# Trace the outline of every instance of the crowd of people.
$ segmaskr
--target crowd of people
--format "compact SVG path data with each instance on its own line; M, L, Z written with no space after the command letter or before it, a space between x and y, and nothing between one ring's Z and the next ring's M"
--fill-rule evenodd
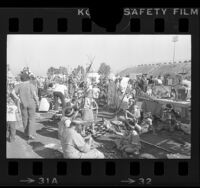
M145 74L136 76L136 79L132 79L128 76L124 77L117 77L114 79L107 77L101 77L98 83L93 81L85 76L84 80L78 81L70 77L64 80L60 78L54 79L50 78L43 78L37 77L32 73L30 71L26 66L20 74L20 81L10 82L7 85L7 131L8 137L11 142L15 141L16 127L16 123L19 118L16 114L21 114L25 137L26 137L28 142L35 139L36 135L35 128L35 115L36 111L39 107L42 98L50 96L53 100L51 107L58 113L61 105L62 117L59 123L59 130L58 132L65 158L104 158L104 154L99 151L96 148L98 144L93 140L91 135L87 136L85 134L85 127L84 122L93 126L91 132L94 133L94 126L97 116L99 108L110 110L116 113L120 112L124 113L124 120L129 126L129 128L133 129L140 133L142 132L142 128L138 123L141 119L140 111L136 103L138 95L145 94L149 96L155 95L152 88L156 85L164 86L164 79L160 76L156 78L150 75ZM169 97L173 97L173 89L170 93L168 91ZM152 124L151 119L147 118L149 126Z

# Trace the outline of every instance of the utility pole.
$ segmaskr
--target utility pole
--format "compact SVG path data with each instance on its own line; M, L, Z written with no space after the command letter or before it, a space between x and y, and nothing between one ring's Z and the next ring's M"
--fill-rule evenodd
M175 44L178 40L178 36L174 36L172 39L173 44L174 42L173 49L173 64L175 61L175 54L176 44Z

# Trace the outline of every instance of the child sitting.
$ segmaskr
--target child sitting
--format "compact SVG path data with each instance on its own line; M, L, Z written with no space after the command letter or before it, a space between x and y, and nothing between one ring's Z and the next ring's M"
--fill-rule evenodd
M152 131L154 135L155 134L156 136L156 132L155 129L153 125L153 117L151 113L152 112L148 112L144 114L143 115L143 119L141 125L142 130L141 133L146 133L150 131Z

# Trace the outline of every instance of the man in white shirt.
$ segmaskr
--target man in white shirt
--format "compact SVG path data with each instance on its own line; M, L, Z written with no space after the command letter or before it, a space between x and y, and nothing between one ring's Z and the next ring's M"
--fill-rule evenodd
M59 97L62 103L62 109L64 109L66 104L65 99L65 98L67 95L67 87L65 85L61 84L54 84L56 85L51 86L53 85L48 86L52 88L54 97L55 106L55 110L58 110L58 99Z

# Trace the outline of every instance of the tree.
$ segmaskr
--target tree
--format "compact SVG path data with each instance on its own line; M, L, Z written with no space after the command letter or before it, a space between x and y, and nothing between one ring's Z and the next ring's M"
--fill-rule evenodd
M64 67L60 66L59 69L59 74L68 75L68 71L66 67Z
M47 75L50 76L52 76L55 72L55 68L54 67L50 67L47 71Z
M79 65L77 68L77 74L79 75L80 79L83 79L85 74L85 72L84 67Z
M110 73L110 68L111 70L110 66L105 63L101 63L101 64L98 71L99 74L104 76L107 77Z
M47 75L50 76L54 75L55 74L59 74L68 75L68 71L66 67L64 67L60 66L59 68L51 67L47 70Z
M72 73L72 77L79 82L80 81L84 79L84 76L85 72L83 66L78 65L78 67L73 69Z

